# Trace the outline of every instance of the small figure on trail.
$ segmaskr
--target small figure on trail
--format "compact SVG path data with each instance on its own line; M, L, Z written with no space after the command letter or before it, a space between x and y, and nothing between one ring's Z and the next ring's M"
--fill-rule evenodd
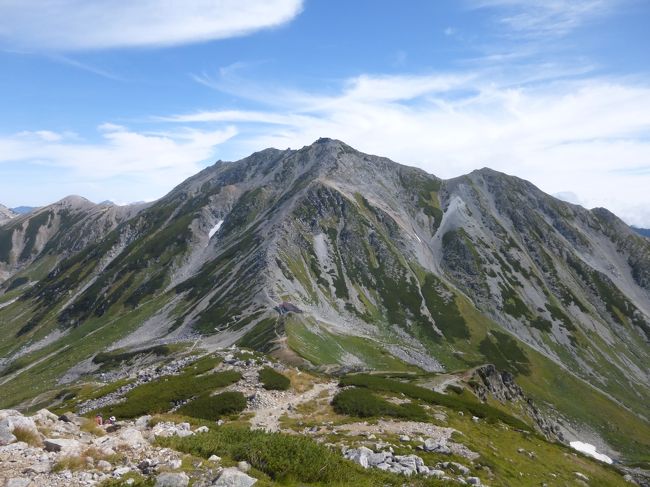
M98 426L102 426L103 424L103 419L101 415L99 414L97 414L95 418L95 421Z
M109 421L111 425L115 425L116 421L116 420L115 416L111 416L109 419Z

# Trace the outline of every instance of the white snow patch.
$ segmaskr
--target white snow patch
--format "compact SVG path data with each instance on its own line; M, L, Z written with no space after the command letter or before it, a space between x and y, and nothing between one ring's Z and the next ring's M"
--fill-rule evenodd
M608 464L612 464L613 460L608 456L602 453L598 453L595 446L588 443L583 442L579 441L570 442L570 446L574 449Z
M209 239L211 239L218 231L222 225L224 221L223 220L219 220L209 232Z

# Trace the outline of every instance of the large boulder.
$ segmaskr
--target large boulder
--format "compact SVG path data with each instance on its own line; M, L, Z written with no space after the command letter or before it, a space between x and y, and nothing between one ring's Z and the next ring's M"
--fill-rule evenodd
M257 480L236 468L232 467L228 468L225 468L221 473L219 477L212 485L216 487L250 487L257 482Z
M19 415L15 415L13 416L8 416L0 420L0 428L5 427L12 433L17 429L25 430L33 434L38 435L38 430L32 418Z
M418 448L428 452L433 452L443 454L452 454L451 449L447 446L446 441L429 438L425 440L424 444L419 446Z
M419 457L415 455L405 455L403 456L396 456L394 457L401 467L403 467L403 472L409 475L417 473L419 467L425 466L423 460Z
M7 410L0 410L0 421L3 420L8 417L13 416L22 416L22 414L18 411L10 409L5 409Z
M156 478L155 487L187 487L189 483L189 477L184 473L160 473Z
M3 446L8 445L16 441L17 439L9 429L7 426L1 426L0 424L0 446Z
M119 447L120 442L117 438L109 436L103 436L92 440L92 445L99 449L102 455L109 456L113 455L116 453L115 449Z
M367 454L367 458L369 466L374 467L380 464L385 463L392 458L393 454L387 451L382 452Z
M134 428L126 428L119 433L119 439L125 444L130 447L134 448L139 447L147 443L142 434L138 429Z
M369 459L374 453L371 449L363 446L357 449L350 449L346 451L344 457L360 465L364 468L369 468L370 464ZM373 462L376 458L373 456Z
M140 417L136 419L135 423L135 427L142 430L147 429L149 422L152 418L152 416L150 415L146 415Z
M35 413L32 418L35 422L40 424L47 425L54 423L58 420L58 416L46 409L41 409Z
M44 439L44 450L52 452L59 452L65 455L79 455L81 451L81 445L79 441L72 439L54 438Z

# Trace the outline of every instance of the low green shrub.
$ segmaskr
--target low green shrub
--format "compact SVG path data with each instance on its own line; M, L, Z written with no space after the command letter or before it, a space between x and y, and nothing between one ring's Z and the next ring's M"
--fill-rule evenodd
M454 393L459 395L464 393L464 388L461 386L454 384L447 384L445 391L453 392Z
M215 373L198 376L188 372L175 376L168 376L139 386L126 393L126 402L108 406L100 410L105 415L113 415L119 418L130 418L148 414L153 414L166 412L179 402L234 383L241 379L241 373L234 371L225 371L219 373Z
M219 419L223 416L231 414L239 413L245 409L247 404L246 399L241 392L229 391L212 396L208 395L201 396L178 409L177 413L183 415L214 421Z
M340 386L352 386L363 387L371 390L400 393L413 399L418 399L431 404L440 405L458 411L465 411L491 422L498 421L518 429L532 431L531 427L523 421L496 408L480 402L466 393L451 396L420 387L412 384L366 374L348 375L340 380Z
M361 418L387 416L418 421L425 420L427 417L426 413L421 407L416 404L408 403L399 405L390 402L373 394L368 391L361 388L353 388L341 391L333 398L332 405L334 409L337 413L352 416L356 416Z
M259 378L262 383L263 387L268 390L285 390L289 389L290 385L290 381L287 377L270 367L265 367L259 371Z
M208 433L182 438L177 437L159 438L157 442L163 446L205 458L213 454L231 458L236 461L247 461L256 469L266 474L274 481L282 484L295 485L312 484L334 486L374 487L379 485L396 487L404 485L405 477L374 470L367 470L343 458L339 453L324 446L307 437L280 433L269 433L259 430L250 430L244 427L225 425L218 428L211 428ZM414 477L407 482L411 486L427 486L440 485L437 480Z
M213 369L222 362L223 359L218 356L208 355L199 359L186 367L183 371L184 374L196 375L205 373Z

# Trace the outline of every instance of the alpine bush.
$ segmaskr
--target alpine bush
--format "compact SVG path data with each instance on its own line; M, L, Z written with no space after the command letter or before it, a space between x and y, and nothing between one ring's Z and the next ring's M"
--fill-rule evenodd
M270 367L265 367L259 371L259 378L262 383L263 387L268 390L285 390L289 389L290 385L290 381L287 377Z

